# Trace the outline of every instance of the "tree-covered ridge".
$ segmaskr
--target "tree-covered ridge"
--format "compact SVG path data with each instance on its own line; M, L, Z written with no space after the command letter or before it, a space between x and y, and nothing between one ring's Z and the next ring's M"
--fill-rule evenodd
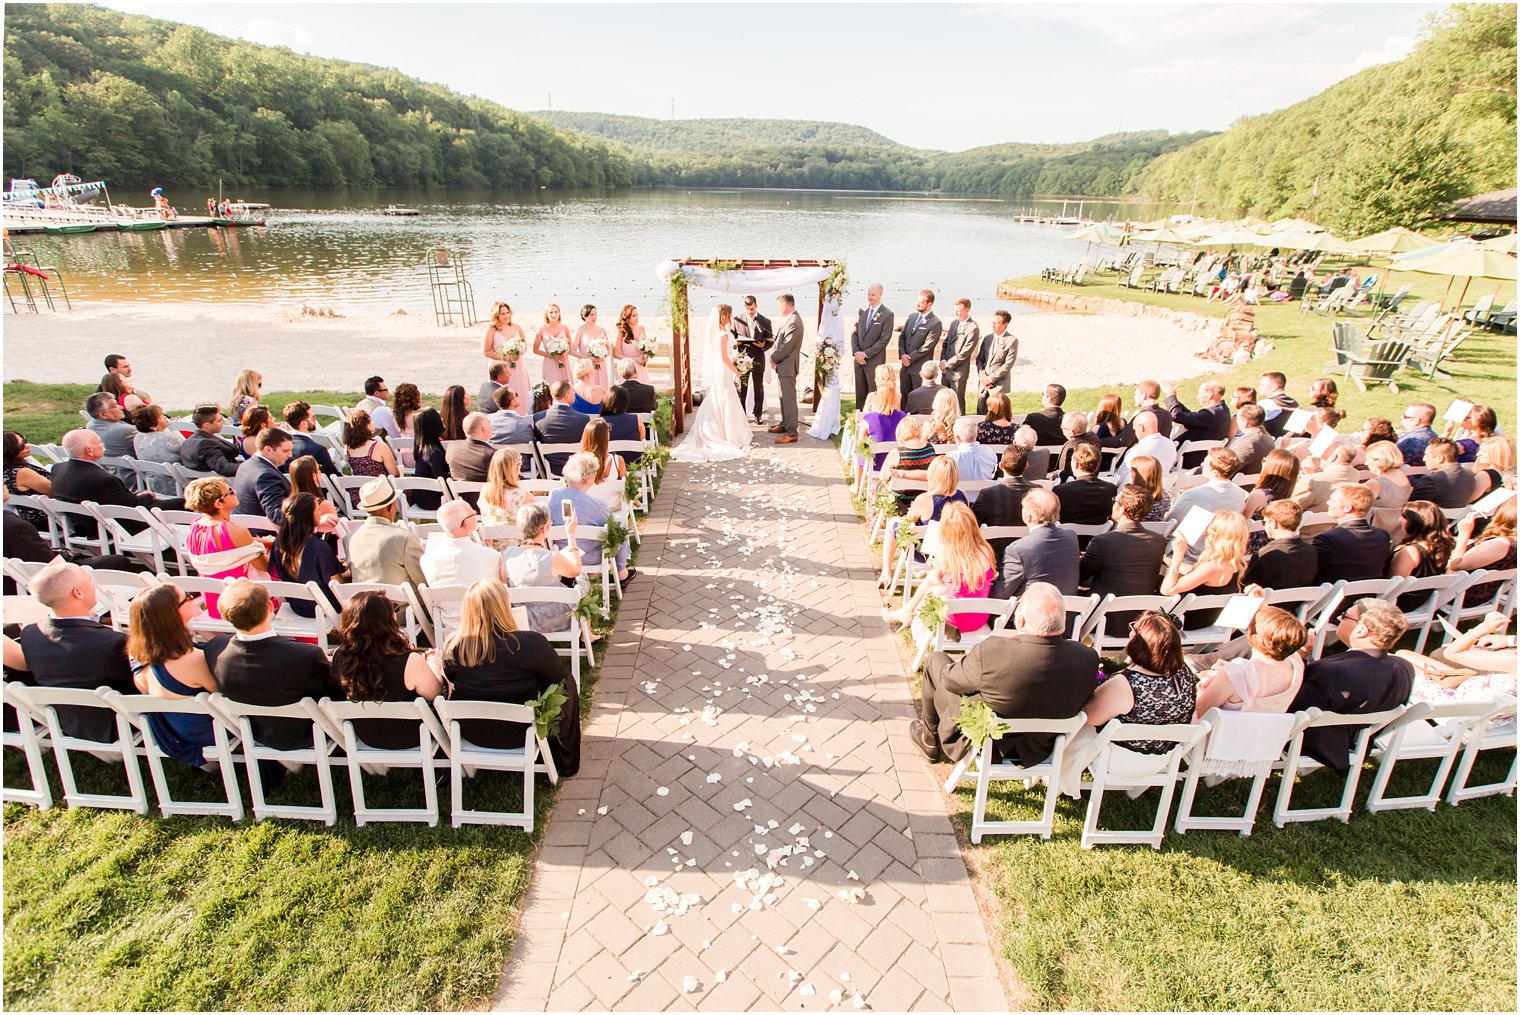
M504 107L373 66L317 58L216 36L195 27L88 6L19 4L6 9L4 71L4 174L48 178L63 170L120 183L170 181L181 186L226 181L274 186L628 186L642 181L634 161L600 141L573 135Z
M563 128L613 141L630 147L673 152L701 153L716 149L733 150L810 145L844 148L878 148L905 154L914 150L867 128L856 125L827 121L729 118L709 119L659 119L593 112L557 111L527 111L526 114Z
M1459 4L1431 17L1417 50L1401 62L1369 68L1287 109L1241 120L1224 133L1153 161L1140 176L1140 193L1161 200L1188 200L1197 181L1199 202L1265 218L1300 214L1349 233L1371 232L1397 224L1416 226L1438 221L1443 208L1456 197L1516 186L1516 12L1514 4Z
M940 188L945 191L1002 195L1054 194L1114 196L1133 194L1144 171L1158 156L1184 148L1212 133L1170 134L1162 130L1107 135L1088 142L1055 145L1017 144L994 145L941 156L930 164Z

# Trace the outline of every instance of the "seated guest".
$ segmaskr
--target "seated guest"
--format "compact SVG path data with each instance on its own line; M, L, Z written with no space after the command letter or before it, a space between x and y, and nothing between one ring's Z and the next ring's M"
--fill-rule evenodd
M479 509L482 520L488 524L505 525L515 525L517 514L521 507L534 502L534 493L522 488L520 473L521 455L513 448L497 449L492 458L485 487L481 491L479 497Z
M270 578L279 581L301 583L314 582L336 612L342 608L328 583L334 578L342 578L344 570L334 550L317 530L316 499L309 493L294 493L283 503L280 529L268 556ZM298 616L309 619L316 615L316 603L293 599L289 603L291 610Z
M455 500L446 503L439 508L438 520L444 531L429 534L421 560L421 568L429 586L467 586L481 579L498 579L501 572L501 553L471 538L478 524L479 515L466 502Z
M1075 594L1078 582L1080 556L1076 533L1060 527L1061 515L1060 502L1051 491L1036 488L1024 496L1021 509L1023 521L1029 528L1028 534L1008 545L1002 557L1000 586L994 594L1004 599L1021 595L1026 586L1035 582L1047 582L1055 586L1063 596Z
M1425 451L1428 443L1439 436L1432 427L1437 411L1435 406L1425 403L1417 403L1410 406L1403 415L1402 421L1407 428L1397 434L1397 447L1402 454L1406 465L1419 466L1424 464Z
M464 440L463 420L469 412L465 404L466 396L463 386L451 384L445 391L440 401L439 412L443 430L442 440L446 443L453 441Z
M1060 517L1065 524L1097 525L1109 521L1118 488L1113 484L1097 477L1102 452L1096 445L1083 443L1075 448L1071 461L1074 478L1054 487L1053 492L1060 502Z
M1115 483L1121 486L1130 482L1131 463L1137 458L1144 456L1155 460L1163 476L1171 471L1177 457L1177 446L1159 431L1158 415L1148 411L1138 410L1128 425L1132 428L1135 439L1129 446L1116 471Z
M138 431L134 440L134 457L140 460L161 463L179 463L178 453L185 439L178 431L170 428L167 418L160 407L154 404L145 404L134 410L130 417L133 425ZM178 493L178 487L172 477L151 475L146 477L148 489L153 493L173 497Z
M1371 417L1365 420L1357 436L1357 442L1362 449L1369 449L1377 443L1385 443L1396 444L1398 438L1391 422L1387 419L1379 417ZM1421 459L1411 464L1418 466L1423 463L1423 446L1422 444Z
M1332 446L1355 445L1354 437L1341 438L1338 433L1346 416L1345 411L1331 407L1321 407L1309 411L1308 420L1300 430L1287 430L1277 443L1279 448L1288 450L1301 460L1306 459L1314 441L1325 429L1336 430L1337 435Z
M1304 462L1293 497L1295 501L1305 513L1322 511L1327 504L1334 486L1343 483L1358 483L1361 475L1353 465L1358 449L1351 445L1340 445L1332 448L1322 460L1311 457ZM1369 449L1368 464L1372 461ZM1395 451L1398 464L1402 464Z
M1155 419L1155 431L1170 441L1174 427L1170 414L1159 402L1162 392L1160 385L1156 381L1147 379L1137 383L1135 391L1136 408L1121 433L1121 446L1132 446L1141 436L1136 427L1138 418L1149 415Z
M1311 385L1309 406L1313 408L1335 407L1338 397L1338 386L1332 378L1325 377L1316 379Z
M520 508L514 520L523 535L520 541L502 551L502 569L509 587L565 588L562 579L579 580L583 573L581 559L583 552L576 540L577 521L572 514L566 522L567 547L556 551L549 546L550 515L545 507L529 502ZM570 626L573 609L568 603L529 603L526 607L530 629L542 633L562 631Z
M573 517L582 525L604 527L611 516L606 506L589 492L596 478L597 462L592 455L582 452L571 455L566 461L563 472L564 488L554 490L548 498L552 525L567 525L567 517ZM603 546L600 539L582 538L579 543L583 551L583 564L600 565L603 559ZM638 573L627 568L629 547L626 539L615 556L620 581L625 582Z
M379 437L368 413L362 409L356 408L349 413L342 430L341 437L343 453L352 474L356 476L401 476L401 469L393 450ZM390 424L394 426L393 416Z
M1226 448L1215 448L1208 452L1201 467L1201 473L1207 480L1204 484L1190 488L1178 496L1167 513L1165 520L1181 522L1195 506L1211 513L1222 511L1240 512L1248 499L1248 492L1230 480L1239 470L1239 461L1235 453ZM1187 555L1188 560L1196 560L1202 541L1201 536L1197 545L1188 546Z
M490 462L497 449L490 443L492 425L489 417L479 413L469 413L464 419L465 440L452 442L445 446L445 454L451 479L472 482L483 482L488 478Z
M510 373L504 361L493 361L488 368L488 379L482 383L477 395L475 411L489 413L496 411L497 405L494 397L495 393L505 385Z
M925 436L926 423L917 417L906 416L898 423L895 434L897 446L887 454L879 470L892 478L923 479L931 463L940 456Z
M1063 435L1067 438L1058 455L1057 466L1057 474L1063 482L1073 478L1071 463L1071 457L1078 445L1087 444L1100 451L1099 463L1101 463L1101 441L1089 431L1086 413L1071 410L1063 415L1061 424Z
M1372 504L1372 492L1365 487L1354 484L1344 484L1334 488L1326 509L1335 523L1334 527L1315 536L1312 543L1318 554L1318 570L1312 584L1341 581L1357 581L1383 577L1390 552L1390 538L1387 532L1372 525L1368 519Z
M104 364L106 372L130 383L137 397L145 404L154 401L147 392L135 388L135 379L133 375L133 366L125 356L113 353L104 357ZM101 390L105 390L103 381Z
M1000 461L1001 477L998 482L980 492L972 505L975 517L979 524L988 527L1009 527L1022 525L1022 501L1024 496L1036 487L1024 478L1028 451L1023 447L1010 444L1003 452ZM1003 551L1012 539L1001 538L989 540L996 557L1001 562Z
M954 462L945 456L934 460L927 472L925 480L927 489L913 497L904 511L901 519L887 525L884 540L883 559L890 562L896 560L898 526L903 523L926 523L927 527L922 544L923 550L917 559L933 556L937 549L937 525L946 506L953 503L967 505L967 496L958 490L959 472Z
M609 429L604 419L594 418L588 423L580 444L581 452L592 455L597 462L596 477L590 489L591 494L603 503L610 512L618 512L623 506L625 494L626 464L620 457L612 455L608 452Z
M1259 608L1249 623L1247 636L1251 651L1248 657L1221 661L1199 675L1195 713L1199 718L1215 706L1227 711L1283 713L1294 699L1303 681L1304 663L1299 651L1308 640L1304 625L1290 612L1265 604Z
M1402 513L1402 538L1388 563L1388 576L1422 578L1445 574L1454 546L1454 540L1448 529L1448 523L1442 511L1431 502L1415 500L1408 503ZM1427 596L1423 593L1415 593L1408 603L1401 596L1400 607L1407 610L1416 608Z
M89 418L86 429L100 438L105 448L105 454L112 457L133 457L136 428L124 421L126 411L112 396L104 392L95 392L86 401L85 410ZM128 479L132 475L129 471L122 479Z
M1129 482L1146 490L1152 496L1151 508L1144 520L1148 522L1164 521L1171 508L1171 498L1165 487L1165 479L1158 460L1152 457L1143 455L1133 459L1130 463L1130 475Z
M643 420L628 410L628 394L620 384L609 388L601 408L601 418L608 425L609 441L616 442L637 441L642 442L647 439ZM622 451L617 453L627 467L634 467L642 456L643 451Z
M1024 416L1023 424L1032 428L1037 436L1037 445L1041 447L1059 447L1065 444L1066 437L1062 430L1062 422L1064 414L1062 407L1066 397L1066 389L1061 384L1047 384L1042 396L1042 409Z
M1268 372L1259 377L1258 386L1260 392L1259 405L1264 414L1264 427L1272 439L1281 436L1287 420L1299 406L1297 400L1286 392L1286 376L1280 372ZM1242 470L1248 472L1255 471L1250 465L1246 464L1247 456L1242 455Z
M179 498L160 497L150 492L134 493L115 475L102 468L98 463L106 453L98 435L87 430L71 430L62 437L62 445L70 459L53 467L50 478L52 496L56 499L78 504L88 501L103 505L131 507L140 506L157 506L169 509L178 509L183 505ZM94 526L85 519L70 522L78 534L94 536Z
M497 389L493 397L492 409L487 416L490 426L489 442L498 445L529 445L532 441L532 419L522 414L521 396L511 387L504 386Z
M936 393L926 425L926 438L930 443L939 445L953 443L953 425L962 413L962 408L956 401L954 390L946 388Z
M1498 424L1496 412L1493 408L1485 405L1474 405L1469 411L1460 427L1453 423L1447 423L1447 435L1456 446L1459 463L1470 463L1474 461L1479 447L1483 441L1493 436L1497 430Z
M620 380L617 386L621 387L627 392L628 402L626 411L634 414L653 413L657 410L657 397L655 389L652 385L637 379L639 364L633 360L625 358L617 361L617 373Z
M220 435L225 419L217 406L209 405L197 408L192 414L191 419L196 429L184 442L179 449L179 461L184 467L200 472L207 472L230 478L236 474L240 461L236 447Z
M9 658L6 666L29 673L24 682L38 686L92 690L103 685L124 694L137 693L126 654L127 636L97 622L97 591L85 568L57 559L37 572L30 581L31 596L48 609L52 616L22 628L19 638L22 659ZM111 741L117 738L117 726L110 708L59 707L59 722L65 735L96 741Z
M1014 633L989 637L956 659L940 651L928 656L925 666L917 717L910 725L911 740L932 761L940 760L941 752L955 762L964 758L970 746L957 726L961 696L974 696L1004 719L1069 719L1077 714L1093 692L1099 660L1095 650L1063 637L1066 617L1060 591L1047 583L1030 583L1016 605L1013 621ZM1026 766L1043 762L1054 748L1055 736L1050 734L1013 734L996 741L994 752L998 758L1011 758Z
M1229 436L1231 413L1224 401L1225 395L1224 385L1216 380L1210 379L1201 383L1198 389L1199 409L1190 410L1178 400L1176 384L1169 386L1164 404L1174 423L1186 429L1184 440L1197 441L1226 440ZM1183 466L1188 469L1197 463L1184 461Z
M442 437L443 429L441 417L437 410L425 407L414 416L414 442L415 478L446 479L451 476ZM442 499L442 494L423 491L413 491L408 494L410 504L424 511L436 511Z
M416 412L420 410L422 406L420 389L414 383L402 383L397 386L392 401L392 409L396 430L389 436L411 439L413 435L413 427ZM413 463L408 453L403 453L401 457L403 466L410 467Z
M249 513L259 513L278 524L282 518L282 505L290 490L289 479L281 473L291 456L292 444L290 435L278 429L267 428L258 435L256 453L240 466L232 482L232 487L242 508Z
M1232 431L1230 435L1232 437L1234 424L1233 413L1246 404L1257 404L1257 390L1253 387L1241 385L1236 387L1231 399L1231 408L1232 416L1231 423Z
M1457 462L1457 449L1454 443L1443 438L1436 438L1427 443L1424 460L1430 472L1413 478L1411 496L1415 499L1432 501L1440 507L1453 509L1465 507L1471 502L1476 485L1476 476Z
M1013 443L1027 449L1026 472L1032 479L1044 479L1048 477L1051 465L1052 453L1050 448L1038 446L1038 433L1030 426L1022 424L1015 431Z
M1303 539L1299 531L1303 512L1293 500L1279 500L1267 505L1262 514L1267 542L1252 558L1242 579L1243 586L1274 590L1312 586L1318 570L1318 553L1314 546Z
M561 776L573 775L578 769L580 725L578 691L561 657L542 634L517 629L507 587L498 581L481 581L472 586L463 598L461 623L448 637L440 657L449 700L473 700L523 704L558 684L565 696L558 727L550 732L550 748ZM523 747L527 727L480 720L464 720L460 722L462 736L473 745L509 750Z
M273 418L269 409L261 404L250 408L244 413L240 426L242 436L238 442L239 453L245 460L255 454L257 449L256 442L259 434L273 425Z
M365 412L374 434L398 436L398 429L393 411L387 404L390 393L385 381L380 376L373 376L366 379L364 386L366 397L356 403L354 412Z
M1359 714L1381 712L1408 702L1414 678L1413 666L1405 660L1389 654L1405 632L1407 624L1397 605L1371 597L1354 602L1340 618L1337 633L1351 650L1308 663L1300 689L1287 709L1298 712L1311 708L1341 714ZM1303 734L1303 752L1341 776L1348 772L1352 739L1361 731L1356 726L1333 726L1308 729Z
M1249 532L1245 519L1238 512L1217 511L1203 535L1202 547L1195 564L1189 565L1184 562L1188 545L1185 535L1174 536L1171 564L1160 586L1160 594L1168 596L1190 593L1203 596L1236 593L1240 592ZM1217 619L1219 610L1188 611L1187 626L1189 630L1211 626Z
M1123 416L1123 403L1120 395L1110 393L1100 397L1093 419L1093 431L1103 447L1128 447L1122 440L1126 426Z
M1144 488L1131 484L1119 490L1112 507L1113 528L1092 538L1079 563L1079 579L1089 593L1105 596L1155 595L1158 591L1163 560L1167 544L1164 536L1145 527L1142 522L1150 507L1150 496ZM1121 634L1136 613L1109 614L1106 632L1111 635Z
M15 431L7 430L3 432L3 451L4 487L8 494L35 496L52 496L51 472L30 461L32 449L24 437ZM49 525L48 516L41 510L33 508L18 508L19 514L35 527L43 528Z
M1518 660L1515 636L1504 633L1512 620L1507 614L1492 612L1450 643L1425 656L1405 649L1397 652L1397 657L1410 663L1416 674L1410 700L1436 705L1464 702L1485 702L1516 694L1516 669Z
M202 692L217 692L218 688L202 650L195 645L187 625L203 605L198 595L182 593L174 584L163 583L148 587L134 595L130 608L130 626L126 648L138 693L169 700L192 698ZM211 716L179 713L148 713L147 722L159 747L170 757L186 765L200 767L206 764L204 749L214 744Z
M399 508L395 489L383 479L375 479L365 484L359 491L359 509L368 516L353 532L348 541L348 561L353 582L420 586L427 583L419 561L423 552L420 540L412 529L396 524Z
M287 473L291 484L291 496L301 493L309 494L314 500L317 531L325 535L334 532L338 529L340 521L337 506L327 499L327 492L320 482L320 468L315 458L305 456L290 460Z
M1006 394L998 393L988 396L985 415L978 426L977 439L981 444L1007 446L1012 444L1016 427L1012 422L1010 400Z
M598 414L607 389L596 380L596 365L592 359L576 359L574 371L575 382L572 387L571 407L580 412L589 415Z
M273 633L271 601L267 589L250 581L237 579L221 595L221 614L236 630L235 634L218 636L205 646L205 656L221 693L233 701L256 706L280 706L298 703L303 699L341 698L342 690L332 676L327 656L319 646ZM290 718L252 718L253 734L259 743L282 749L295 749L312 745L312 724L310 720Z
M1449 557L1448 570L1452 573L1482 570L1505 571L1516 568L1516 498L1510 498L1497 508L1476 540L1474 534L1478 515L1468 514L1457 525L1457 539ZM1464 594L1463 601L1464 607L1483 603L1492 598L1501 582L1485 582L1470 587Z
M192 481L186 488L186 507L200 514L191 523L184 537L185 546L190 558L189 563L199 576L216 578L265 578L268 568L267 547L274 542L272 537L255 538L247 528L231 519L240 504L237 494L220 476ZM219 618L217 594L205 596L208 616Z
M310 405L302 400L284 405L282 412L283 429L292 436L292 458L310 457L315 460L322 473L329 475L337 475L339 471L333 462L327 448L309 435L318 429L316 419L312 414Z
M937 360L932 359L924 362L920 368L921 384L909 392L903 404L907 412L920 415L931 413L939 392L948 391L954 393L954 389L941 383L941 367Z
M996 574L996 559L989 544L981 534L970 508L963 502L947 503L938 523L934 551L929 557L929 573L912 598L895 611L883 611L889 623L904 625L911 623L924 599L933 593L947 600L955 598L987 598ZM946 615L946 623L958 633L971 633L985 626L989 617L986 613L959 612Z
M1301 469L1299 459L1284 449L1273 449L1263 461L1257 482L1240 510L1242 515L1251 521L1260 521L1264 507L1280 500L1288 500L1297 485ZM1247 551L1253 554L1266 544L1268 538L1264 531L1252 532Z
M444 691L441 678L428 663L424 655L410 645L398 623L393 605L380 590L360 592L344 608L337 628L332 637L335 649L331 662L332 675L341 686L349 702L406 702L421 698L431 701ZM412 720L358 719L353 721L358 739L372 747L397 750L415 748L418 743L418 723Z
M1373 476L1363 484L1374 496L1370 517L1374 524L1395 536L1400 532L1402 511L1413 495L1413 485L1405 474L1403 457L1394 444L1387 442L1379 442L1366 449L1366 463ZM1353 478L1348 482L1359 482L1359 478Z
M260 403L262 390L262 375L256 371L245 369L238 374L229 402L229 416L233 424L240 425L243 417L247 411Z
M998 469L998 455L977 441L978 421L973 417L961 417L953 426L954 445L943 454L956 464L961 479L965 481L987 481L993 479ZM924 365L937 365L932 360ZM910 394L916 394L923 389L919 388Z
M900 393L895 371L891 365L881 364L875 370L876 389L866 396L861 415L861 420L873 444L896 442L898 426L907 414L900 408ZM874 456L874 468L880 469L889 453L881 452ZM863 461L856 465L862 472L863 479Z
M578 444L591 417L588 413L580 410L571 405L576 392L568 381L557 381L550 388L554 402L534 425L534 439L537 444ZM552 475L558 475L569 456L569 452L554 452L544 456L546 464Z
M1494 435L1484 440L1479 447L1474 460L1475 486L1473 496L1474 503L1490 493L1508 486L1513 490L1516 471L1516 445L1508 436Z
M1249 475L1258 472L1262 461L1275 446L1275 437L1265 428L1263 407L1248 404L1237 411L1236 420L1239 431L1229 445L1229 449L1237 455L1239 471Z

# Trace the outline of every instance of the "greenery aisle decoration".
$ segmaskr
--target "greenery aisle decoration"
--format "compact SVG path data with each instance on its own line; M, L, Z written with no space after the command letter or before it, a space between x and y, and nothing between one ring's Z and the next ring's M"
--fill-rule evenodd
M1010 726L979 698L961 696L958 716L954 722L972 748L971 753L979 752L989 743L1000 739L1009 732Z
M524 703L533 708L535 728L540 738L547 742L558 727L566 700L561 684L556 683L544 690L540 695Z
M944 598L938 594L930 593L921 600L915 615L928 631L933 632L937 630L944 621L946 616L946 603Z

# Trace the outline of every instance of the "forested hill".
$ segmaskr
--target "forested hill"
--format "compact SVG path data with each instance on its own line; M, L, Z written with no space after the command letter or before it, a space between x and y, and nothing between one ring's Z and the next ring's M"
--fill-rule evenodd
M1188 200L1197 181L1199 203L1269 218L1300 214L1346 232L1372 232L1397 224L1412 226L1435 222L1451 199L1516 186L1516 7L1507 3L1452 5L1433 18L1415 51L1405 60L1364 70L1314 97L1277 112L1243 119L1224 133L1153 161L1140 176L1138 189L1144 196L1167 200Z
M117 184L160 182L181 186L227 182L283 186L624 186L650 181L631 158L600 141L568 133L496 104L373 66L323 59L219 37L197 28L95 7L57 4L10 4L5 10L3 173L47 179L64 170Z
M591 112L551 111L530 111L526 115L541 119L562 128L620 143L631 147L677 152L703 152L718 148L737 151L765 147L806 144L879 148L905 154L914 150L865 127L837 122L771 119L658 119Z

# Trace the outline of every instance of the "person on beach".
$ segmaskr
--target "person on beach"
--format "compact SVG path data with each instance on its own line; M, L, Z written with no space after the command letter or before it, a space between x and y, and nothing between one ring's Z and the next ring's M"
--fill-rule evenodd
M522 328L512 321L512 309L507 303L498 300L493 304L488 326L483 339L482 354L490 361L504 363L509 373L503 383L516 391L525 405L530 396L530 384L525 355L527 351L527 340Z
M543 383L551 386L558 381L572 379L568 358L573 345L571 333L562 320L561 310L557 304L550 303L545 306L543 314L544 324L535 335L533 352L543 359ZM531 404L531 398L525 400L525 404Z
M635 377L641 382L648 383L649 377L647 365L651 357L643 348L648 344L645 330L639 322L639 313L634 305L625 305L620 312L617 324L617 338L612 354L616 360L631 359L637 366Z
M581 310L582 326L575 332L573 349L577 356L590 361L592 365L591 383L605 390L608 380L607 359L612 349L606 331L597 324L597 308L587 303ZM576 371L577 379L581 375Z

